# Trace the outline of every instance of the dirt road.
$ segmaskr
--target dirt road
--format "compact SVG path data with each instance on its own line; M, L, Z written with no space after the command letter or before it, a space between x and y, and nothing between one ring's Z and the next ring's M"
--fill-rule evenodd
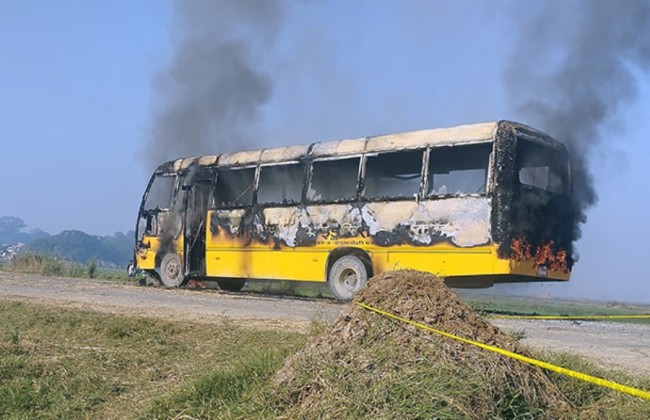
M227 319L249 325L276 328L290 328L306 332L312 321L329 322L347 309L347 305L326 301L273 297L263 297L243 293L233 294L215 291L168 290L107 281L48 277L0 272L0 300L19 300L114 313L213 323L223 322ZM604 367L625 370L636 375L650 375L650 325L642 325L598 322L491 320L503 330L525 334L524 343L534 348L558 351L568 351L583 355Z

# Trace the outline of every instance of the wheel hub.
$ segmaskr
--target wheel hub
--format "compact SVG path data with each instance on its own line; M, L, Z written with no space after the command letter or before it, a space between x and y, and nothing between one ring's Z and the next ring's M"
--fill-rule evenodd
M168 278L176 280L179 277L180 273L180 268L179 264L175 261L171 261L166 265L165 270L166 273Z
M358 282L358 276L356 272L354 270L348 269L343 272L341 276L343 281L342 282L344 287L350 291L354 291L356 286Z

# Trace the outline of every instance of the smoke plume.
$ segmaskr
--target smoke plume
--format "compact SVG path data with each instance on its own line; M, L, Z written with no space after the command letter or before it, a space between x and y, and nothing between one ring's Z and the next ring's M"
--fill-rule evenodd
M597 194L589 163L596 149L620 141L622 136L605 139L601 133L605 127L616 126L617 111L637 97L637 83L634 72L650 70L650 2L643 0L632 0L621 2L602 0L583 0L572 2L562 1L518 4L520 8L541 7L542 11L529 20L517 15L519 27L515 34L518 41L505 74L506 87L521 116L532 125L545 131L566 144L572 161L574 205L573 240L580 238L580 225L586 221L586 210L597 201Z
M283 16L279 1L273 0L185 0L176 2L176 27L174 51L169 67L160 74L156 82L154 121L146 151L150 166L155 167L162 162L180 157L220 153L251 147L251 130L259 119L260 107L269 100L272 92L272 81L264 69L264 54L272 45Z

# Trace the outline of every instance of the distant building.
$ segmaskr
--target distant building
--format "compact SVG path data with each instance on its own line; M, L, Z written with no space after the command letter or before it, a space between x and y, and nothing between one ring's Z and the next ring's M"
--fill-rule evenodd
M20 251L25 245L24 243L16 243L18 244L6 245L0 245L0 260L5 261L11 261L17 256Z

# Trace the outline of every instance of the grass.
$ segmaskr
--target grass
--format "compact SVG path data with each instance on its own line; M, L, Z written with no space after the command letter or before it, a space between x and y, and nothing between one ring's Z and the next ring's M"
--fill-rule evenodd
M476 311L484 315L550 315L573 316L606 315L617 315L650 314L650 305L633 304L617 302L606 302L551 299L546 299L529 297L467 294L461 290L457 290L457 294ZM650 319L615 319L607 322L620 322L644 324L650 324Z
M223 369L206 374L187 384L177 391L157 399L148 407L140 412L139 416L150 418L165 418L185 416L192 418L245 418L255 415L266 417L274 414L272 408L266 405L264 400L269 397L267 385L270 377L282 364L285 352L258 352L243 360L238 361Z
M588 383L553 372L547 372L547 375L572 404L583 411L582 418L633 419L650 419L650 401L645 400L619 392ZM650 392L650 378L630 375L619 371L607 371L597 366L585 358L571 353L536 352L535 356L541 360L593 376L606 379Z
M27 304L0 301L0 418L39 418L43 417L66 418L117 418L134 417L134 413L167 413L156 417L167 417L184 409L184 402L166 396L184 387L211 392L209 384L233 369L247 365L251 370L232 375L245 377L248 382L270 375L269 371L277 369L285 356L304 344L304 335L292 332L252 330L232 325L226 320L221 325L211 325L173 322L142 318L108 315L87 311L60 309ZM231 380L213 385L220 389ZM164 404L165 398L171 398L173 406ZM183 393L184 398L190 403L189 396Z
M128 277L125 270L120 269L100 268L94 260L86 264L79 264L68 261L61 260L53 256L46 254L25 252L18 255L15 259L10 262L0 265L1 270L10 272L28 274L37 274L47 276L54 276L78 278L95 278L107 280L127 281L132 282L137 280L136 278Z

